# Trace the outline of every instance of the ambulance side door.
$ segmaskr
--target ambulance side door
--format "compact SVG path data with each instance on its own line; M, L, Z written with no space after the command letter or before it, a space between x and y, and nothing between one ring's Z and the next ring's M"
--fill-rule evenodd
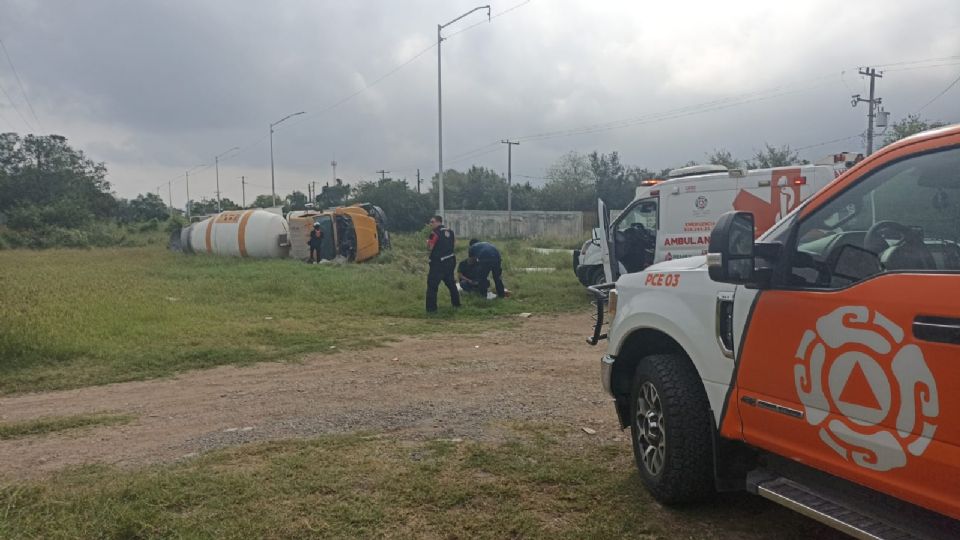
M655 262L701 255L705 255L709 244L710 232L720 215L730 210L737 185L736 180L725 173L718 173L699 178L684 179L661 186L660 194L661 204L660 212L662 225L658 234Z

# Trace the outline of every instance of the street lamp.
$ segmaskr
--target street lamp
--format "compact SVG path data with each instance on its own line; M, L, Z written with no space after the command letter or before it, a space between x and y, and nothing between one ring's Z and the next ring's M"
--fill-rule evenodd
M271 185L273 201L275 207L277 202L276 198L275 185L274 166L273 145L273 135L275 126L294 116L305 114L304 110L296 113L290 114L279 120L270 124L270 145L271 167Z
M219 158L229 153L239 149L240 148L235 146L223 152L215 157L216 184L217 208L218 213L222 212L221 203L221 193L219 187L219 167L218 169Z
M438 178L439 182L439 214L445 218L443 174L442 153L442 95L441 72L441 44L443 39L441 35L442 29L453 24L476 11L486 9L488 13L488 22L490 19L491 11L489 5L485 5L473 9L465 13L445 24L438 24L437 31L438 73L438 156L439 174Z

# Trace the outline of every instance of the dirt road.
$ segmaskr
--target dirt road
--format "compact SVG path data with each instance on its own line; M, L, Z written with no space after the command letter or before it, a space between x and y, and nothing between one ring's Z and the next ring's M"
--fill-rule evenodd
M0 421L11 422L41 417L107 412L136 415L136 421L126 425L94 428L0 442L0 478L15 479L36 476L70 465L98 463L132 466L176 460L221 447L255 441L357 431L390 432L412 439L431 438L497 439L506 420L547 422L576 431L585 426L597 431L592 437L622 441L624 452L629 452L629 439L617 427L611 404L600 389L598 360L601 350L587 346L583 339L591 322L588 314L518 318L514 329L458 338L411 338L376 349L307 356L302 362L261 364L241 368L228 367L185 373L174 378L0 398Z

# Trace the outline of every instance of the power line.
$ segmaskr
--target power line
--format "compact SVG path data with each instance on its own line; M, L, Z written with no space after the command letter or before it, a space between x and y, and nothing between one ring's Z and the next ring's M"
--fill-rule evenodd
M12 107L17 113L22 121L27 127L29 131L34 131L32 126L22 113L13 100L1 83L0 85L0 89L3 93Z
M14 74L22 94L28 106L33 117L42 131L42 124L37 116L30 100L24 88L21 80L4 43L0 39L0 45Z
M917 110L917 113L921 112L925 108L933 103L945 94L954 86L960 81L960 76L959 76L951 82L946 88L925 104Z
M805 87L797 88L791 85L783 85L769 89L742 94L660 112L641 115L636 117L582 126L515 137L519 141L535 141L594 133L625 128L713 112L737 106L815 89L828 83L835 75L831 74L811 79L813 81L822 81ZM500 141L494 141L454 157L450 162L453 163L482 156L496 151Z
M362 88L348 95L329 105L317 109L311 112L304 114L302 118L289 123L287 127L292 127L332 110L352 100L414 62L436 47L436 43L433 43L367 84ZM247 144L243 145L236 155L242 154L263 142L269 137L263 136ZM526 1L493 16L491 19L501 16L530 2L531 0ZM472 26L460 31L453 35L467 31ZM447 37L448 40L452 35Z
M287 127L292 127L312 119L312 118L332 110L350 101L399 71L411 64L436 47L437 43L432 43L409 58L354 92L327 106L306 114L302 118L290 123ZM491 16L490 21L528 4L532 0L525 0L525 1ZM454 36L467 31L484 22L480 22L453 33L444 38L449 39Z
M948 67L960 65L960 62L949 62L945 63L941 63L925 65L914 66L910 66L898 68L885 69L884 72L900 72L934 68L943 67Z
M0 112L0 121L1 121L5 124L7 124L11 126L13 126L13 123L11 122L4 116Z
M807 145L801 147L793 148L794 151L799 151L817 147L848 140L864 136L862 132L856 134L844 137L821 142Z
M955 55L951 56L916 60L905 61L883 64L875 64L875 67L880 68L886 68L892 66L898 66L920 64L932 62L939 62L953 60L960 60L960 55Z

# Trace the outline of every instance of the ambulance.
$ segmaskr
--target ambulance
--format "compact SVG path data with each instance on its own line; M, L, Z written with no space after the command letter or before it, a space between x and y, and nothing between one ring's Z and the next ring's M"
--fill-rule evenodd
M751 211L756 215L758 232L762 232L856 162L859 157L848 152L829 156L812 165L751 170L728 169L722 166L701 165L672 170L666 181L646 180L641 183L631 204L611 223L606 205L602 200L598 201L598 215L602 224L580 250L574 252L574 269L579 280L586 286L614 281L620 274L637 272L653 263L705 254L711 230L722 213L731 210ZM606 236L611 252L603 253L599 236ZM618 265L609 265L612 258L617 258Z
M859 538L960 538L960 124L905 138L869 156L785 215L764 234L756 235L770 215L734 210L717 219L704 256L665 261L592 289L601 301L591 343L608 340L600 363L602 385L612 398L622 428L629 428L640 480L653 497L667 505L707 499L718 491L747 490ZM608 334L601 334L605 317L610 320Z

